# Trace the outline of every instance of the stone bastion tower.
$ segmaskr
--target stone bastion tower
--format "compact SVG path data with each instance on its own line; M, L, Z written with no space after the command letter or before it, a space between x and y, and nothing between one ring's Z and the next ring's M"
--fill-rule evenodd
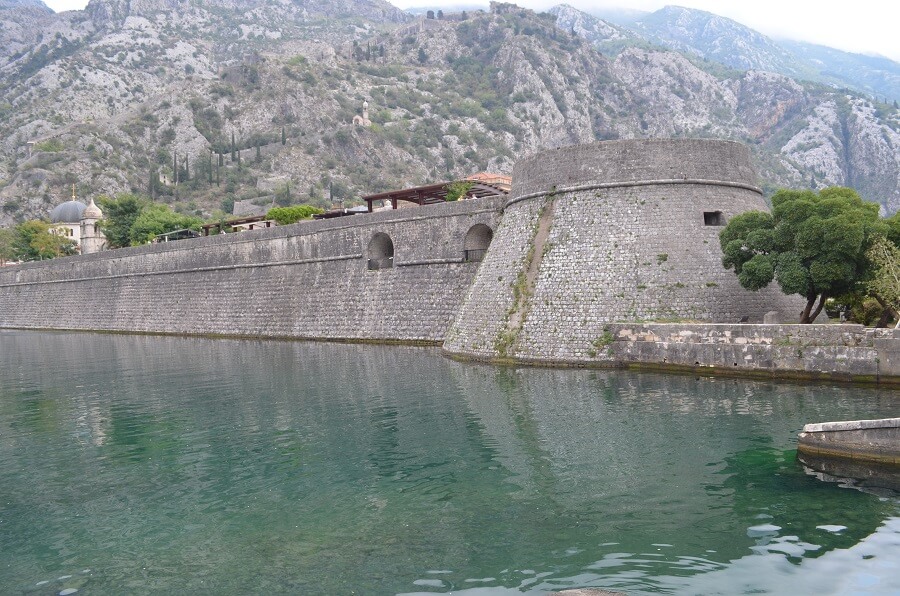
M747 317L750 322L760 322L768 311L778 311L784 321L794 321L803 306L794 298L786 296L774 285L755 293L741 288L733 271L722 268L718 234L731 217L750 210L768 210L751 165L748 148L736 142L709 140L631 140L603 142L544 151L516 163L512 191L488 252L445 339L444 350L451 354L479 358L553 361L602 360L611 337L605 326L614 322L683 321L736 323Z

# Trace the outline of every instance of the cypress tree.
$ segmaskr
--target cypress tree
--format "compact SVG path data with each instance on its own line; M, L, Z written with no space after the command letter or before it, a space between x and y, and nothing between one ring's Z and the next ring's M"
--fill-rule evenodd
M260 144L261 143L257 142L256 149L256 161L258 164L261 160L261 153Z
M217 163L216 168L216 185L219 186L220 184L220 163Z
M235 140L234 131L232 131L231 136L231 159L233 163L235 160Z
M286 127L282 126L281 131L281 143L283 146L286 145L286 133L285 128Z
M210 151L208 158L208 184L210 184L211 185L213 181L212 176L212 151Z
M173 169L174 183L176 188L179 180L179 173L177 155L176 151L173 158Z

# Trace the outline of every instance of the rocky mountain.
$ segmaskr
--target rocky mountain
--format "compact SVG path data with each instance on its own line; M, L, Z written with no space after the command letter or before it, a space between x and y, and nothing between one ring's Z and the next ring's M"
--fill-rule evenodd
M601 53L581 37L591 31L617 44L630 34L616 26L605 29L497 3L490 12L447 13L442 20L412 17L379 0L346 0L329 4L286 0L92 0L86 10L54 14L7 1L0 9L0 37L36 40L0 59L0 224L43 215L70 194L73 182L82 197L133 191L150 192L180 211L209 215L238 201L328 203L328 197L349 200L398 186L453 179L484 169L509 172L515 159L539 149L600 139L687 136L737 139L750 145L767 189L851 184L892 211L900 207L900 120L897 110L857 95L763 71L730 71L672 51L623 44L614 56ZM368 102L371 126L353 126L364 100ZM6 22L23 24L17 33Z
M676 6L667 6L636 21L631 27L645 38L660 45L702 57L741 70L763 70L793 76L809 74L794 56L769 38L733 20L703 11Z
M846 52L815 44L786 40L779 40L779 44L811 66L825 80L841 86L846 86L864 91L871 95L878 95L889 101L900 101L900 64L887 58Z
M668 6L651 13L640 13L616 11L599 11L596 16L608 26L612 23L631 33L632 37L741 70L765 70L804 80L819 82L838 87L848 87L889 101L900 100L900 64L886 58L860 55L808 43L786 40L774 40L733 20L704 11L676 6Z

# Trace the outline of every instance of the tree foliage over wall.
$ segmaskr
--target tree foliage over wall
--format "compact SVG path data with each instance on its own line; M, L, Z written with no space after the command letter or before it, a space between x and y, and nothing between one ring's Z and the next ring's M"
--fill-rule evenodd
M445 187L447 191L446 201L456 201L466 196L466 195L473 186L473 182L461 181L457 181L449 184Z
M853 189L833 186L817 194L812 191L780 190L772 197L773 213L749 212L734 217L720 235L724 266L735 271L742 286L750 290L757 290L767 286L775 279L785 294L799 294L807 300L800 323L812 323L821 311L827 298L853 292L871 273L871 265L865 255L877 235L887 235L888 227L878 216L879 204L863 201Z
M149 204L142 211L130 228L129 237L132 245L146 244L158 235L178 230L185 229L199 230L203 222L200 218L181 214L174 212L167 205L155 204Z
M76 254L77 248L73 240L52 232L52 226L46 222L38 220L32 220L18 224L13 230L13 236L11 244L11 255L13 259L24 261L46 259Z
M131 245L130 234L131 228L137 218L148 203L147 199L131 194L122 194L114 198L103 196L97 201L105 216L99 223L99 227L106 237L109 248L119 248Z
M267 214L267 218L272 220L281 225L288 225L306 219L310 219L313 215L323 213L323 209L309 205L299 205L287 207L278 207L270 209Z
M99 222L99 226L105 235L110 248L120 248L148 243L157 235L181 229L190 229L199 230L203 220L196 217L180 214L173 211L166 205L152 203L149 199L133 194L120 194L116 198L102 197L98 200L105 217Z

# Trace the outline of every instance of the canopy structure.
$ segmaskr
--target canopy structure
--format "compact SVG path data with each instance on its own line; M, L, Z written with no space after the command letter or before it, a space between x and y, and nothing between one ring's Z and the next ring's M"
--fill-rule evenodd
M222 232L224 228L233 228L243 230L250 230L273 227L276 223L267 219L265 215L255 216L232 219L216 223L204 224L201 228L203 237L212 234L217 234Z
M366 196L362 198L367 204L368 211L373 212L373 203L377 201L384 201L386 206L389 202L392 209L397 209L398 201L407 201L421 206L425 205L445 202L448 192L448 187L453 182L447 182L391 191ZM471 185L464 199L479 198L497 196L507 196L508 188L496 183L489 183L471 179L460 180Z
M166 233L155 236L152 241L154 243L160 243L178 240L181 240L199 237L200 235L197 231L185 228L168 232Z

